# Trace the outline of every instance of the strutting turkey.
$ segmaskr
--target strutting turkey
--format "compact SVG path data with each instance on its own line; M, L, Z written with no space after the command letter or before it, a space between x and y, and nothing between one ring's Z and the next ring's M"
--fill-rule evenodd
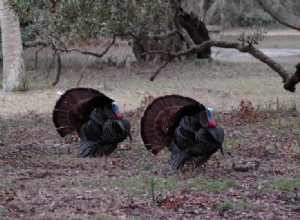
M194 168L203 164L217 151L220 150L223 155L222 145L224 140L224 129L216 123L213 112L213 108L207 107L188 97L184 97L179 95L167 95L156 98L147 107L141 119L141 136L146 148L154 154L156 154L166 146L172 153L171 156L172 170L175 171L180 170L188 160L192 160Z
M63 137L76 131L80 138L79 147L79 152L82 157L98 155L102 156L111 154L117 147L119 143L126 139L129 136L131 141L130 128L130 124L129 120L125 119L119 111L118 104L112 99L97 90L89 88L73 88L66 91L57 101L53 113L53 122L59 135Z

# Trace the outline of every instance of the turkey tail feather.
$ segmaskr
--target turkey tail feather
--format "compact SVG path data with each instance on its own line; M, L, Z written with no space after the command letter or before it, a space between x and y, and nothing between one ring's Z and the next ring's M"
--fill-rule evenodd
M118 145L119 144L111 144L103 146L100 145L100 143L92 141L88 141L84 140L79 142L79 153L81 157L93 156L94 155L102 156L106 155L105 156L109 155L115 151Z
M200 105L200 103L191 98L178 95L165 95L167 96L162 96L155 99L149 104L143 115L141 119L141 137L144 143L146 148L154 154L156 154L166 146L170 149L171 144L171 140L170 129L175 118L177 111L181 108L185 106L192 105Z
M89 141L80 141L79 144L79 152L80 156L84 157L92 155L94 155L96 150L97 149L99 145L98 146L97 142Z
M179 170L185 163L190 157L191 156L189 152L187 151L180 151L176 153L174 151L172 154L172 170L175 171Z
M71 133L75 130L74 126L71 125L69 118L70 109L77 104L82 100L104 95L100 92L94 89L88 88L74 88L69 90L68 90L62 95L61 96L56 103L53 113L53 122L55 126L57 131L61 137L63 137Z
M195 169L200 166L204 164L204 163L210 159L211 155L212 154L207 154L203 156L200 156L193 158L193 163L194 169Z

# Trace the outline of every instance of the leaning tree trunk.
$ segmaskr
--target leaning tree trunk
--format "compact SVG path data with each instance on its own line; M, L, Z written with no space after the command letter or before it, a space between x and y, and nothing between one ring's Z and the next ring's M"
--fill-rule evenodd
M11 91L16 90L25 89L26 83L23 54L23 50L21 38L21 33L19 19L15 13L9 6L6 0L0 0L0 10L2 42L3 60L3 91Z

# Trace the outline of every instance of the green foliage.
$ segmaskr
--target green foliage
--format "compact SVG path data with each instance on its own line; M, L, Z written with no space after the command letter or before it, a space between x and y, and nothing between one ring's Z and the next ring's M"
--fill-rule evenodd
M260 41L262 41L264 38L267 32L267 30L265 29L260 29L252 33L241 33L238 39L238 41L242 41L240 42L251 45L258 45Z
M51 1L45 0L35 1L37 0L9 0L9 2L20 18L23 25L24 34L23 37L28 39L29 37L35 36L35 38L54 37L61 40L68 39L80 40L87 38L95 38L111 36L114 34L123 35L130 31L137 35L142 35L146 33L156 33L160 30L164 30L169 20L169 1L165 0L161 1L152 1L148 0L140 1L118 1L108 0L90 1L76 0L72 1L64 0L57 1L55 6L51 5Z
M153 167L154 166L150 163L145 163L143 167L144 172L145 171L148 171L152 169Z
M218 211L222 213L223 213L233 208L233 205L231 203L225 202L227 203L223 203L218 206Z

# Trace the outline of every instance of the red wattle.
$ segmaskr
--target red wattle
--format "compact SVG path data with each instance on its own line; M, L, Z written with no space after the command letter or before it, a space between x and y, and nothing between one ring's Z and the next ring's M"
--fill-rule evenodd
M116 115L117 117L117 119L121 120L123 117L124 116L120 113Z
M213 121L209 121L209 126L212 127L216 127L217 125L217 123Z

